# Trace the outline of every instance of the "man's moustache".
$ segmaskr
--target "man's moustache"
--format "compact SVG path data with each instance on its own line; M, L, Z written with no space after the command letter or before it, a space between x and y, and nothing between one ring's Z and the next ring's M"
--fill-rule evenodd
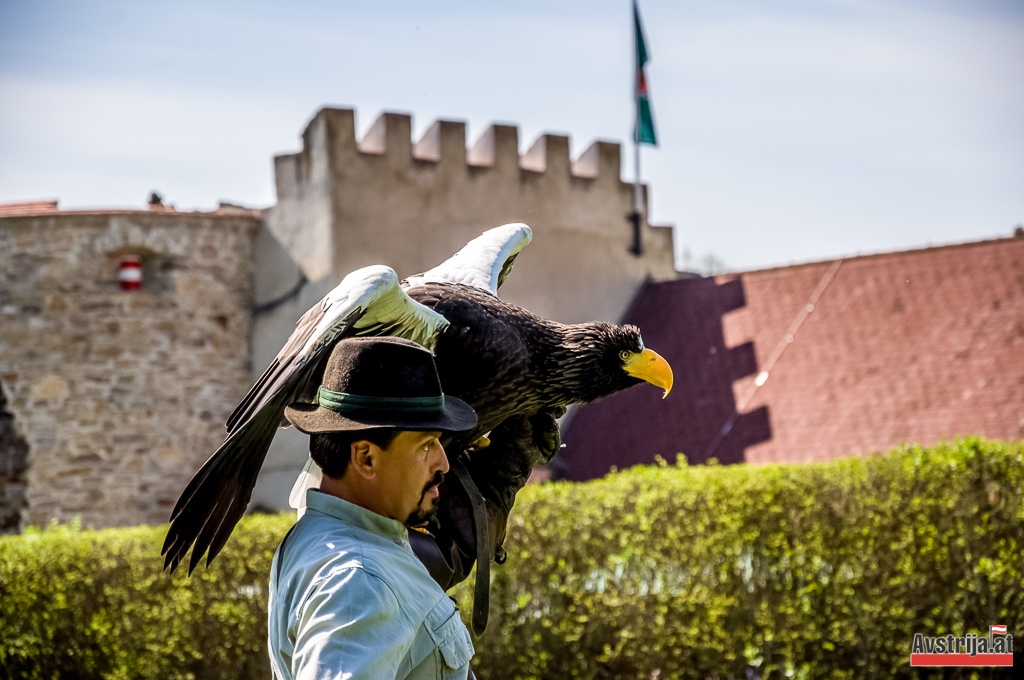
M431 481L426 484L423 490L424 495L428 491L434 487L439 487L443 482L444 478L444 474L440 472L436 472L434 476Z

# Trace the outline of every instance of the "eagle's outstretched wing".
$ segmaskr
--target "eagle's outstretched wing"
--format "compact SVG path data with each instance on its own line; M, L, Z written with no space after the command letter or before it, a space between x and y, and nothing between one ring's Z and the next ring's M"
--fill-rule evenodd
M447 326L447 321L440 315L412 300L404 292L393 269L379 264L357 270L348 275L316 305L309 309L299 320L294 331L273 361L228 418L226 425L229 433L254 415L272 395L276 394L299 373L322 357L326 348L345 335L391 335L406 338L431 349L439 332Z
M532 229L525 224L513 223L490 229L468 243L454 255L439 265L422 274L410 277L404 283L406 288L431 283L452 283L469 285L486 291L496 296L498 288L503 284L511 269L517 255L532 240Z
M194 543L188 571L190 575L208 549L207 565L219 553L247 505L259 471L287 405L297 400L319 384L326 361L334 344L343 337L359 335L388 335L406 338L430 348L448 323L443 316L412 300L403 290L393 269L385 266L371 266L353 272L317 304L303 315L284 347L228 419L228 437L196 474L182 493L171 515L171 524L162 551L166 566L172 573Z

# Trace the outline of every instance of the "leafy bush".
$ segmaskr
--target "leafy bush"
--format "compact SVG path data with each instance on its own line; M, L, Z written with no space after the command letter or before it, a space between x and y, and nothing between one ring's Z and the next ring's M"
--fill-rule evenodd
M929 449L905 447L886 455L801 466L656 466L635 468L586 484L560 483L524 489L514 511L507 544L508 563L493 570L490 630L476 643L479 678L745 678L749 669L761 677L832 678L910 677L909 654L913 634L986 633L989 623L1007 624L1010 633L1024 632L1024 446L970 439ZM256 678L269 676L266 646L266 594L271 555L294 515L246 517L210 570L168 578L158 555L165 527L93 531L60 525L0 539L0 678ZM465 616L471 611L471 582L455 591Z
M207 571L200 567L189 579L180 571L172 578L162 571L161 547L166 526L84 531L69 525L27 530L22 536L0 537L0 677L33 680L68 678L142 679L151 678L269 678L266 633L268 573L273 552L295 515L244 517L226 548Z
M904 447L889 454L806 465L637 467L588 484L562 483L524 490L513 512L506 567L493 570L490 631L477 642L480 678L731 678L760 677L833 678L912 677L909 655L914 633L940 635L987 634L989 623L1005 623L1010 633L1024 634L1024 446L971 439L932 448Z

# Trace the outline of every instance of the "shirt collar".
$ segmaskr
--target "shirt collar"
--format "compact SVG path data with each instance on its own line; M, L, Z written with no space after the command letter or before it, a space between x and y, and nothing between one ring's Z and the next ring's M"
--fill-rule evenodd
M306 499L307 509L316 511L336 518L352 525L383 536L390 539L407 539L407 528L397 520L383 516L373 511L340 498L320 491L316 489L308 489Z

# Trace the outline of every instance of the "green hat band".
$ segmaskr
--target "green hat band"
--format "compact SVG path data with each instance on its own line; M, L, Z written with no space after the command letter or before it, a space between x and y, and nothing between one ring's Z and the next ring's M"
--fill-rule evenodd
M318 403L327 409L343 414L359 415L375 411L381 411L427 415L438 414L442 412L444 407L444 395L424 397L381 397L358 395L342 392L336 392L325 388L321 386L318 391Z

